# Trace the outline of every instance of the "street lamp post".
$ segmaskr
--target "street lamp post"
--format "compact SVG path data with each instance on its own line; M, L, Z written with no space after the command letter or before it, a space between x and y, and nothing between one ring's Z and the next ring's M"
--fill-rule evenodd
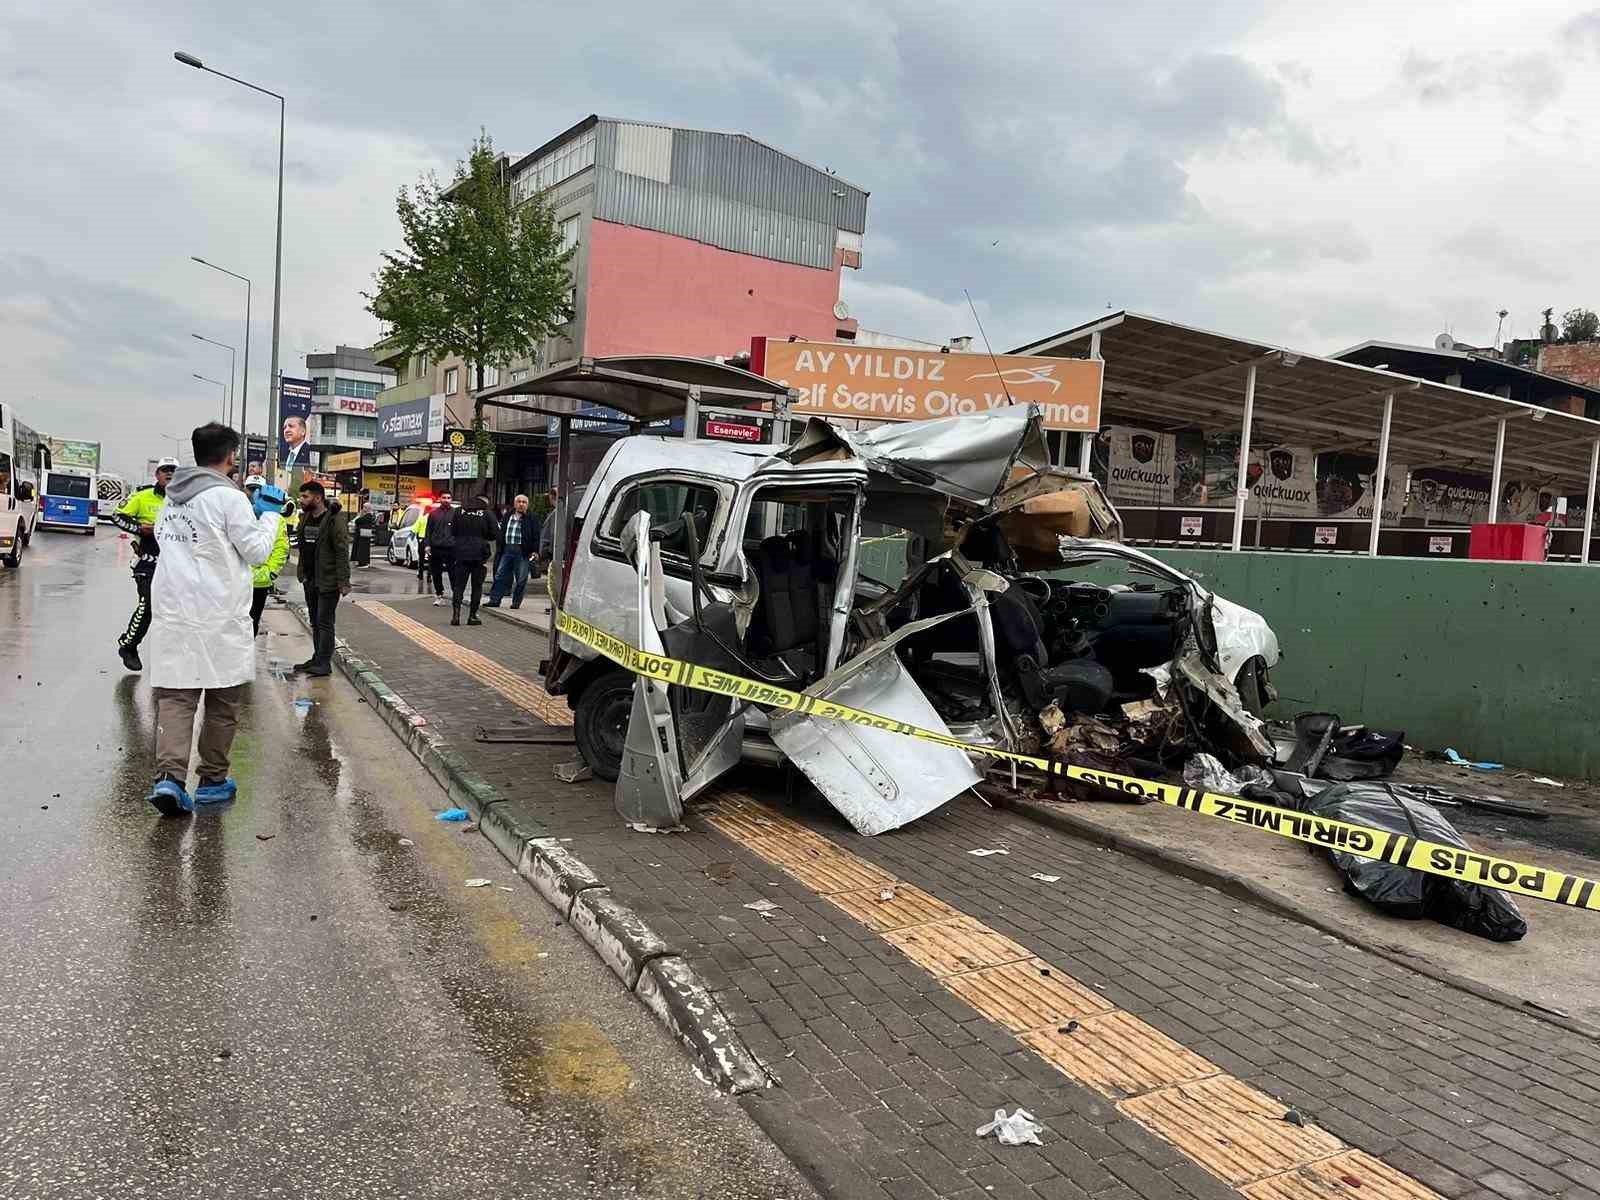
M239 431L242 445L247 453L248 449L247 422L248 412L249 352L250 345L251 305L252 284L249 278L228 270L197 256L191 256L191 260L246 283L247 294L244 349L244 377L239 410L240 422Z
M230 354L230 378L228 386L228 398L226 422L231 425L234 411L233 404L234 384L236 377L235 367L236 363L236 352L234 348L228 345L203 336L193 332L192 337L212 345L229 350ZM241 430L241 443L245 439Z
M279 353L281 306L281 269L282 249L285 100L282 95L249 82L205 66L199 58L182 51L175 51L174 58L180 63L221 77L276 99L280 105L280 135L277 201L273 321L269 397L269 411L267 445L267 469L270 474L276 464L277 441L272 432L277 423L279 376Z
M228 391L228 385L220 381L201 375L197 373L193 373L193 378L198 380L216 385L222 390L223 402L223 415L226 416L226 411Z

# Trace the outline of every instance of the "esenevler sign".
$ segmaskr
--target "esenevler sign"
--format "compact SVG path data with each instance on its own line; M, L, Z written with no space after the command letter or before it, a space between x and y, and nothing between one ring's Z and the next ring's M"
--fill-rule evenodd
M757 373L800 391L791 414L888 420L918 420L984 413L1013 403L1038 405L1048 429L1093 432L1100 426L1102 361L1029 356L977 354L862 347L841 343L756 338L753 346L752 367Z

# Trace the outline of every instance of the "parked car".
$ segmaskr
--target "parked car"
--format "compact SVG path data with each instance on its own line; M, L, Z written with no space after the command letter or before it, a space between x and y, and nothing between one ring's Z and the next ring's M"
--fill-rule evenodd
M423 504L413 503L406 508L398 526L392 527L386 549L386 559L391 564L414 568L421 563L422 549L413 528L424 510Z
M1186 735L1229 748L1235 758L1264 760L1272 746L1237 685L1243 679L1259 709L1278 647L1264 621L1147 554L1120 544L1121 520L1093 478L1050 466L1038 414L1019 406L992 413L846 432L814 419L786 449L629 437L612 446L576 509L561 609L639 647L852 706L959 739L967 750L881 729L748 705L723 696L642 682L570 635L560 635L545 678L550 691L569 697L579 751L598 776L618 781L617 804L627 820L675 824L683 802L745 758L792 762L861 833L889 830L937 808L979 780L986 746L1035 754L1059 751L1062 734L1149 699L1151 711L1184 712ZM1066 576L1095 564L1131 569L1144 577L1133 584L1078 581ZM892 578L871 576L884 543L904 547Z

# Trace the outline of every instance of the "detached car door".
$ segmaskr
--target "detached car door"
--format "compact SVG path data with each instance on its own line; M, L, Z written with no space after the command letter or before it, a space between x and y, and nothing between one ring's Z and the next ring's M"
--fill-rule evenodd
M638 645L644 656L635 679L633 701L615 793L615 808L625 821L654 828L668 828L681 823L684 802L739 763L744 731L743 708L731 697L672 685L671 660L736 671L735 663L722 647L735 644L738 637L732 606L710 603L699 605L699 617L672 623L666 604L666 575L662 567L659 535L653 537L650 513L641 509L630 518L622 541L637 573L636 590Z

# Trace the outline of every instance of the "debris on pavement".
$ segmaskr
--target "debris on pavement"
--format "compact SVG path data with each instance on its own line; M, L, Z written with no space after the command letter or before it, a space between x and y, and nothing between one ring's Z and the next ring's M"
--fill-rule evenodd
M315 706L315 701L306 697L298 697L293 700L293 706L301 713L309 712L311 708Z
M994 1120L978 1128L975 1132L978 1137L986 1137L993 1131L1001 1145L1018 1146L1026 1144L1043 1145L1037 1134L1044 1131L1044 1126L1035 1121L1028 1110L1018 1107L1012 1115L1007 1116L1003 1108L995 1110Z
M1480 762L1467 760L1463 757L1453 748L1447 748L1443 751L1446 760L1454 765L1479 770L1494 771L1503 769L1503 764L1492 762Z
M464 822L470 819L470 813L463 808L455 807L436 814L435 820L446 822Z
M745 904L743 907L756 912L765 916L778 909L779 905L769 900L764 899Z
M402 837L397 840L397 845L404 847L414 846L415 842L411 839Z
M1060 876L1036 872L1031 874L1031 878L1037 881L1049 883L1059 882Z
M1303 1116L1297 1109L1291 1107L1285 1111L1281 1119L1285 1122L1294 1126L1302 1128L1306 1125Z
M257 833L255 836L256 840L263 842L272 840L277 835L273 834L267 834Z
M1252 785L1271 784L1271 776L1260 767L1248 765L1240 767L1236 773L1228 771L1214 755L1202 752L1191 757L1184 765L1183 777L1186 784L1199 790L1242 797Z
M1545 776L1533 776L1530 781L1536 784L1558 788L1565 788L1565 784L1549 777Z
M993 855L1009 855L1009 850L1002 848L976 848L968 851L969 855L980 857L985 857Z
M470 820L461 824L458 831L464 833L475 831L480 827L476 822Z
M464 886L471 888L479 888L491 886L493 880L486 878L476 877L478 878L470 878L464 881Z
M654 826L639 822L630 822L627 827L634 832L649 834L667 834L688 832L687 827L681 824L669 826Z
M712 881L721 884L725 884L732 881L736 876L736 866L733 862L718 861L709 863L702 869L705 876Z
M1300 713L1295 719L1293 747L1285 764L1286 769L1306 776L1344 782L1365 779L1388 778L1398 766L1406 750L1403 731L1377 730L1364 725L1344 725L1337 714L1321 712Z
M880 889L879 898L880 902L886 902L894 900L896 896L896 892L894 887L891 886Z
M576 761L557 764L553 769L554 776L558 781L570 784L587 781L593 778L593 773L589 765L581 761Z
M1514 941L1526 935L1527 925L1515 903L1502 891L1330 849L1329 858L1344 877L1346 891L1365 899L1383 912L1409 919L1428 917L1468 933L1499 942ZM1302 806L1310 814L1384 830L1469 851L1470 847L1432 804L1402 796L1397 788L1381 784L1352 782L1335 784L1318 793Z

